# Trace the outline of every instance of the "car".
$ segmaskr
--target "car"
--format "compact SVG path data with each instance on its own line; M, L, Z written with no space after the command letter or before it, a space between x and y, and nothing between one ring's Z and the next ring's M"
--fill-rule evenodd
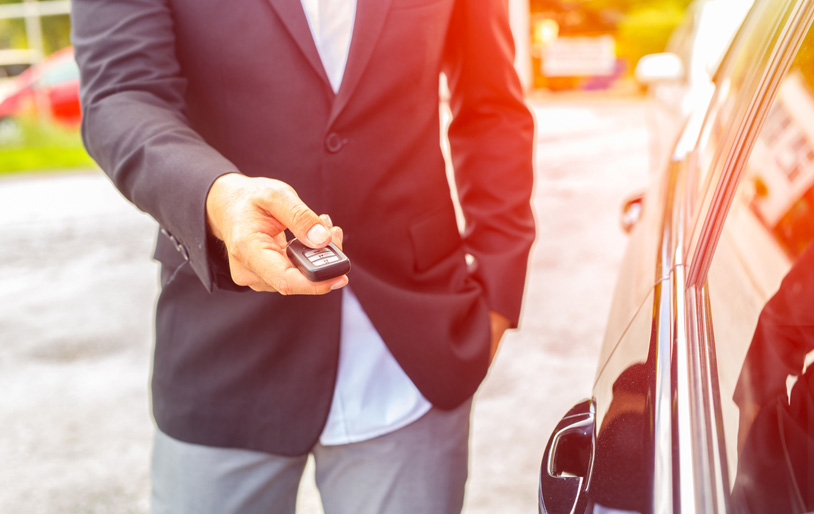
M704 105L713 90L712 80L728 47L753 3L753 0L697 0L689 6L683 23L678 26L669 39L665 52L647 55L639 59L633 75L641 88L647 91L651 107L648 113L648 123L651 134L651 163L659 164L665 161L665 152L670 150L674 140L690 112L699 104Z
M711 95L693 106L661 169L654 174L641 202L628 202L627 225L631 229L589 398L575 404L557 424L546 445L540 469L538 510L542 513L793 513L814 511L814 307L814 5L814 0L754 0L711 80Z
M54 121L65 126L78 127L81 117L79 98L79 69L74 59L72 47L68 47L54 53L26 70L10 82L0 97L0 124L4 119L8 123L23 117L30 117Z

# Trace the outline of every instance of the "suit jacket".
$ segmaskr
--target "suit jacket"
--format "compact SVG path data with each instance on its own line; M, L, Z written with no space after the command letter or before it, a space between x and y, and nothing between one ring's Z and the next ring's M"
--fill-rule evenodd
M162 228L154 255L162 264L152 385L154 414L159 428L177 439L200 444L246 448L286 455L304 454L317 440L328 414L337 367L341 295L286 297L239 288L231 281L222 247L206 232L205 199L213 180L229 171L287 181L316 213L327 213L344 229L346 252L353 264L350 280L356 296L400 365L428 400L440 408L454 408L472 395L488 370L490 340L489 309L518 321L529 250L534 233L531 209L533 123L512 65L513 49L505 0L360 0L344 79L337 94L330 89L299 0L73 0L74 45L82 73L83 135L88 151L128 199L155 218ZM466 232L459 234L439 142L438 79L442 69L448 76L454 120L449 130L457 187L466 219Z

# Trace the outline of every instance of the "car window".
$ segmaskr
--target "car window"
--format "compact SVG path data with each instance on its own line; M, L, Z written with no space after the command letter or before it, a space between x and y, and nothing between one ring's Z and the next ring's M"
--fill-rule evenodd
M784 76L742 174L709 271L706 285L719 388L725 447L731 491L730 504L735 512L809 512L814 510L814 368L810 364L814 354L814 258L814 36L811 29Z
M665 50L678 56L681 60L685 70L689 68L692 56L694 36L696 29L696 21L700 7L703 2L694 2L689 6L683 21L671 34L666 46Z
M749 111L751 100L761 83L761 78L770 61L772 44L779 36L778 26L782 25L789 14L786 3L773 1L757 2L747 17L730 50L721 64L715 77L715 93L696 146L694 172L688 177L690 193L688 197L690 212L694 213L694 228L697 233L702 228L699 224L706 216L712 200L712 189L710 185L717 182L731 155L732 146L737 140L739 127ZM694 233L696 239L700 234Z
M699 76L707 79L714 75L727 49L754 2L753 0L705 0L698 4L693 38L691 44L686 68L692 82L697 81Z

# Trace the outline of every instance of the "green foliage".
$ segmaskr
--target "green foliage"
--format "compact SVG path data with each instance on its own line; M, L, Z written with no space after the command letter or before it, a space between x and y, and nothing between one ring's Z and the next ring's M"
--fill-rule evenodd
M25 25L23 19L5 19L0 21L0 48L27 48L27 41L25 31Z
M558 6L566 10L594 13L586 18L610 20L609 25L616 29L604 29L613 32L617 45L617 56L627 61L627 70L633 70L639 59L647 54L660 52L664 50L672 32L683 20L689 5L696 0L558 0L554 3L548 0L530 0L533 9L558 9L553 6Z
M44 42L44 50L46 55L70 45L70 18L68 14L47 16L41 18L41 25ZM6 19L0 21L0 48L30 48L26 33L25 23L23 19ZM0 0L0 4L20 3L20 0Z
M5 119L0 122L0 174L31 170L60 169L76 167L91 167L95 165L84 149L77 129L69 129L46 122L31 120Z
M665 2L657 0L577 0L582 7L587 9L596 11L613 10L628 14L646 9L659 8ZM675 0L669 3L673 4L682 10L685 10L693 0Z
M632 8L620 23L617 30L617 55L626 59L632 69L642 56L663 51L672 32L682 22L685 12L685 0L664 0L657 2L636 2L643 5Z
M71 45L70 34L70 17L67 15L57 15L42 18L42 28L45 50L46 55Z

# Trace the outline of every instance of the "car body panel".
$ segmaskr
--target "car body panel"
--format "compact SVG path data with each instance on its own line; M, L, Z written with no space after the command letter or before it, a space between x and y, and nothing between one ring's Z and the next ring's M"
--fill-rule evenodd
M738 462L733 460L732 401L720 396L723 389L730 397L734 371L718 361L710 312L732 303L723 285L705 283L714 254L722 262L741 262L744 270L756 265L753 253L726 240L718 244L735 192L755 142L783 78L814 16L813 0L757 0L719 70L714 91L704 111L690 116L669 163L656 175L644 201L644 211L639 225L633 231L617 285L590 404L594 414L595 445L591 467L569 512L733 512L730 495ZM761 302L779 277L754 279L734 265L724 264L734 283L753 280ZM555 512L548 505L568 505L568 501L555 501L542 489L540 512ZM743 327L742 339L755 327ZM709 288L714 286L711 304Z

